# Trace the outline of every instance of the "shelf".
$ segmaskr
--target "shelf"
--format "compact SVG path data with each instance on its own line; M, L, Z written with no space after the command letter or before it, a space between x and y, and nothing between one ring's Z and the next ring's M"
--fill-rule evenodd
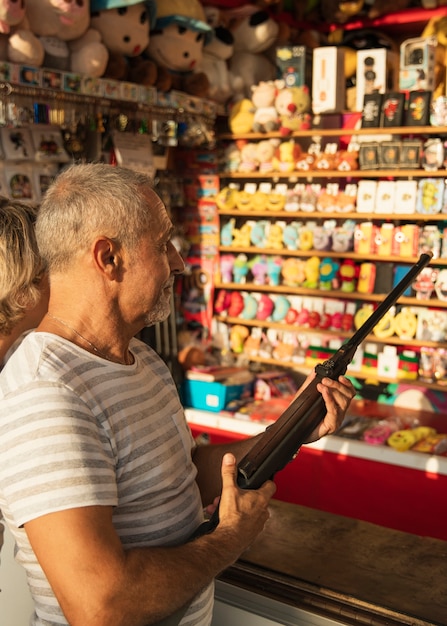
M425 126L403 126L399 127L355 128L314 128L307 130L294 131L289 137L283 137L279 132L261 133L243 133L239 134L225 133L219 135L219 140L229 140L246 139L251 140L273 138L279 138L286 139L295 138L332 137L336 137L348 135L371 136L393 135L391 136L406 135L447 135L447 127Z
M249 320L242 318L216 315L215 318L219 321L234 325L239 325L251 327L256 327L269 328L291 332L317 335L320 337L330 337L344 339L349 339L353 333L339 330L326 330L319 328L312 328L304 326L299 326L295 324L287 324L283 322L274 322L255 319ZM364 341L372 342L381 344L401 346L406 347L411 346L411 348L420 347L447 348L447 343L438 342L425 340L421 341L411 338L405 339L394 336L384 338L380 338L373 334L369 334ZM442 388L447 390L447 386Z
M354 252L340 252L312 250L305 251L301 250L291 250L286 248L278 249L251 247L219 246L220 252L233 253L241 253L257 255L263 254L266 255L295 257L310 257L314 256L357 260L364 263L369 258ZM402 264L403 263L413 264L418 261L418 257L384 256L371 256L370 259L376 262L390 262ZM447 258L438 258L432 260L431 264L436 265L443 266L447 265ZM340 291L338 295L342 295L345 293ZM334 293L338 293L333 291L326 294Z
M258 171L248 172L220 172L219 175L222 179L268 179L274 180L287 178L290 182L300 179L329 179L336 178L340 179L383 178L403 178L407 179L418 178L443 178L447 177L447 170L426 171L422 169L420 170L389 169L379 170L359 170L342 171L324 170L294 171L288 172L262 172Z
M352 300L370 302L381 302L385 298L387 294L348 292L338 290L324 291L317 289L313 289L302 287L292 287L285 285L271 286L273 285L259 285L252 283L222 283L216 280L215 285L216 289L251 291L296 295L322 296L347 300ZM421 300L414 297L409 297L401 296L398 300L397 304L404 304L408 306L418 306L436 308L442 309L447 307L447 301L443 301L435 299L425 300Z
M447 221L447 214L442 213L432 214L422 214L418 213L404 214L395 214L371 212L329 212L313 211L309 212L301 211L273 211L226 209L218 209L219 215L223 215L235 217L285 218L294 219L336 219L377 220L381 222L388 221L394 222L403 220L414 222L440 222Z
M418 379L414 380L406 379L388 379L385 377L378 377L376 373L355 372L348 369L346 374L349 378L353 378L359 380L372 380L376 383L380 382L390 384L409 385L412 387L419 387L423 389L429 389L445 393L447 389L445 385L441 385L437 383L423 381ZM295 370L303 374L308 374L314 369L301 363L288 361L282 361L277 359L255 356L250 356L248 361L256 363Z

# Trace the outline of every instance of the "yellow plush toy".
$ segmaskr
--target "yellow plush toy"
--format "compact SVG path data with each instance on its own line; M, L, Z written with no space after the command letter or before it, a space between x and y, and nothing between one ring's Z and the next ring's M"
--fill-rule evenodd
M432 95L433 100L440 96L444 96L446 92L446 72L447 50L447 16L433 16L428 22L421 35L422 38L426 38L435 37L437 43L435 51L435 89Z

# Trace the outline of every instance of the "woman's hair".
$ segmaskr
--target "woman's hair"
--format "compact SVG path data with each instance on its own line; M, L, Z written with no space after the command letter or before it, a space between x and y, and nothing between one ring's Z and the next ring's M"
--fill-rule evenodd
M106 236L118 243L131 249L136 246L144 232L149 229L152 221L151 208L152 203L157 201L157 195L153 190L152 180L147 175L128 169L100 163L72 164L58 175L46 192L42 201L36 226L36 230L40 253L46 262L50 273L62 271L67 268L75 257L87 251L94 236Z
M24 316L28 308L36 306L41 296L39 285L45 267L39 254L35 232L35 225L37 214L37 209L30 205L5 198L0 196L0 334L9 335L15 326Z

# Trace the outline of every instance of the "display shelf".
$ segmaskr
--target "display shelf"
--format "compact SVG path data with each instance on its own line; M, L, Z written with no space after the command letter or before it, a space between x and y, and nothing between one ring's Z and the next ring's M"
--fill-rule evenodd
M254 327L255 326L261 326L267 328L273 328L293 332L299 332L327 337L346 339L351 337L353 333L336 330L325 330L318 328L312 328L295 324L287 324L283 322L275 322L256 320L247 320L243 318L223 316L216 316L217 320L223 322ZM364 340L371 342L382 344L401 346L424 347L442 347L447 349L447 342L431 341L426 340L422 341L418 341L413 338L402 339L397 337L391 337L381 338L371 334Z
M392 214L388 213L366 212L344 212L340 211L336 212L328 211L329 212L313 211L308 212L302 211L287 211L283 210L279 211L257 210L219 209L219 215L226 215L232 217L248 217L303 219L361 219L382 221L390 221L394 222L402 220L416 222L440 222L447 221L447 214L443 213L433 214L409 213L396 213Z
M298 295L313 295L321 297L322 293L327 297L339 298L345 300L350 300L372 302L381 302L384 298L385 294L350 292L345 292L338 290L324 291L301 287L293 287L282 285L275 286L269 285L259 285L252 283L225 283L217 280L214 285L218 289L252 291L271 293ZM447 301L438 300L438 299L421 300L414 297L401 296L398 301L398 304L404 304L408 306L413 306L432 307L442 309L447 308Z
M295 138L336 137L352 135L356 135L365 137L390 135L395 136L406 135L438 135L443 136L447 135L447 126L401 126L399 127L353 128L346 127L336 128L326 128L316 127L306 130L294 131L286 139ZM259 133L252 132L236 134L228 132L220 134L218 139L225 140L247 139L251 140L271 138L284 138L279 132Z
M290 183L300 179L331 179L336 178L340 179L381 178L391 178L396 179L403 178L407 179L426 178L443 178L447 177L447 170L443 169L442 170L428 171L421 169L379 169L367 170L355 169L347 171L310 169L303 171L294 170L289 172L263 172L259 171L247 172L230 172L232 173L221 172L221 178L230 178L236 180L240 179L255 180L260 179L264 180L268 179L274 181L282 179L288 179Z
M219 251L228 253L233 252L251 254L256 255L260 254L278 256L310 257L317 256L344 259L351 259L361 261L367 260L367 256L353 252L337 252L322 250L293 250L285 248L280 249L251 247L231 246L219 246ZM376 256L374 258L374 262L384 262L403 263L414 264L418 259L418 257L404 257L395 255L385 256ZM432 260L432 265L447 265L447 259L443 258L438 258Z
M227 255L214 284L216 289L228 292L242 292L243 298L252 295L261 303L263 294L272 295L273 304L281 301L278 295L291 296L291 307L311 308L302 304L305 296L315 297L316 313L332 313L334 300L338 300L345 304L345 312L353 307L356 311L362 303L380 303L388 293L367 293L368 285L362 292L343 290L347 285L336 284L338 289L305 288L305 279L297 276L300 271L305 273L310 258L334 259L334 266L345 264L347 272L352 265L358 271L373 263L382 271L376 274L384 284L391 284L395 279L393 266L410 266L418 262L419 252L433 246L435 257L430 264L438 276L447 266L447 259L443 255L441 239L447 216L441 212L442 207L424 207L425 213L416 212L417 202L421 202L421 179L435 178L443 183L443 179L447 179L447 168L433 170L418 164L415 168L360 169L345 171L323 169L300 171L287 171L220 172L221 189L233 186L248 193L258 191L268 194L275 181L281 182L276 191L285 195L287 200L289 191L299 193L305 185L301 184L294 187L295 183L323 183L315 186L315 190L310 189L315 195L313 202L317 202L318 189L335 182L342 187L344 181L353 183L354 188L361 179L381 180L414 180L412 187L414 210L409 213L398 213L401 207L413 208L408 205L394 203L389 212L385 211L386 203L368 206L369 212L353 211L351 202L349 212L336 211L331 203L331 211L317 210L281 211L245 208L241 210L235 207L236 199L231 208L218 208L221 230L221 243L217 249L222 256ZM290 347L292 333L296 334L297 349L301 352L307 336L316 335L322 337L324 345L329 345L332 339L344 340L350 337L352 333L316 328L302 327L280 321L268 321L228 316L220 311L215 313L215 318L219 323L228 325L231 340L231 332L237 333L236 326L245 326L249 332L247 341L254 338L254 346L259 345L259 333L263 331L272 344L284 342ZM402 350L410 350L416 355L431 349L437 356L447 349L447 341L441 333L442 342L423 339L420 316L428 315L424 309L440 310L439 318L443 317L447 308L447 300L435 298L438 292L434 288L429 300L420 298L420 285L417 285L418 296L400 296L396 307L412 307L412 314L417 315L417 339L398 335L384 338L371 333L365 341L382 347L387 346L400 348L395 357L402 355ZM447 126L410 126L382 128L313 128L292 133L292 138L299 143L300 139L316 141L320 138L348 137L358 137L359 142L404 137L420 138L438 136L447 136ZM342 229L344 221L351 220L356 225L350 252L321 249L300 250L298 226L295 225L297 244L280 239L282 231L295 222L304 227L309 223L321 228L326 220L334 220L335 228ZM264 277L262 273L258 283L253 272L238 278L240 282L235 282L235 274L231 265L231 256L236 261L244 262L244 255L250 273L252 262L256 263L258 257L265 268L269 260L275 259L276 265L288 262L287 271L297 272L296 277L287 278L281 273L279 278ZM305 365L297 359L281 360L267 358L253 347L242 356L250 361L302 371ZM409 384L422 389L445 392L446 387L436 381L439 372L433 368L432 382L397 377L394 381L374 374L375 379L383 383ZM396 227L392 233L393 243L388 246L377 247L367 242L367 235L377 238L383 224L390 224ZM280 137L280 133L248 133L240 136L229 133L219 135L218 139L224 143L241 139L255 142L271 137ZM372 234L364 235L359 224L372 222ZM370 289L383 291L382 282L376 284L374 276ZM251 233L259 220L265 220L252 240ZM351 372L354 378L365 379L373 374ZM403 249L395 235L406 237L407 247ZM439 235L439 250L436 246L434 231ZM360 239L356 235L363 236L366 242L355 244ZM295 231L291 228L287 235L293 237ZM270 238L270 231L274 232L276 239ZM263 245L255 245L261 237ZM310 201L306 197L305 202L310 205ZM328 302L327 308L324 303L325 298ZM324 302L316 302L317 298Z

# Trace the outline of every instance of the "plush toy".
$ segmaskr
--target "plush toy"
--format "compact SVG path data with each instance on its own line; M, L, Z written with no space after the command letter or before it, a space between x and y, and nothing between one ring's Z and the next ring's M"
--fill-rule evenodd
M278 212L284 209L286 197L283 193L279 193L278 191L274 190L267 194L266 210L272 212Z
M264 255L256 255L249 263L250 270L253 276L253 280L254 284L262 285L266 284L267 280L268 266L267 261L267 257Z
M38 67L42 65L44 57L44 51L43 46L39 39L31 32L27 16L24 2L16 2L12 0L0 0L0 59L16 63Z
M198 97L208 97L210 85L207 75L202 71L198 71L202 62L204 45L210 41L213 33L212 29L206 21L206 17L202 6L198 0L157 0L157 10L156 21L151 30L149 45L147 49L148 57L154 61L159 68L164 68L170 73L172 81L172 88L179 90Z
M257 133L272 132L279 128L279 120L277 111L275 107L275 100L277 92L277 87L274 80L262 81L251 87L251 100L255 108L252 131Z
M299 286L303 284L306 279L305 270L305 261L301 259L291 257L284 260L283 262L281 271L283 280L283 284L293 287Z
M239 143L240 147L240 153L241 161L239 167L239 172L252 172L256 171L258 166L257 155L257 144L254 142L248 141L244 141Z
M103 75L108 61L108 54L107 47L102 43L100 33L90 26L90 1L80 2L54 2L54 0L27 0L26 12L34 34L39 37L45 51L44 66L61 70L69 71L94 77L99 77Z
M209 6L205 6L204 9L207 22L213 29L213 36L209 42L203 48L202 60L198 69L206 74L209 81L208 97L213 100L219 103L226 104L230 99L234 91L240 91L242 87L242 80L237 78L234 80L228 69L228 61L232 55L234 50L234 39L231 31L227 28L221 15L221 11L217 7Z
M258 220L253 226L251 230L250 239L253 246L261 248L265 247L266 237L266 230L269 224L268 220Z
M283 261L282 257L278 256L269 256L267 262L268 269L267 271L270 285L277 286L280 284L281 272Z
M319 271L320 261L319 257L313 256L306 260L304 269L306 278L303 284L304 287L315 289L318 287L319 281Z
M352 259L344 259L340 265L339 272L340 285L341 291L346 292L354 292L356 288L356 284L359 272L358 267Z
M244 308L241 314L242 319L250 320L254 319L256 316L258 304L257 299L251 294L244 294Z
M243 98L251 99L251 87L258 84L262 81L275 80L277 76L276 64L265 54L277 42L279 34L279 25L267 12L258 10L255 6L247 4L238 13L234 12L235 17L230 23L230 28L234 38L234 51L229 63L229 68L234 79L239 78L243 86L239 92L235 92L233 96L234 102Z
M319 289L324 290L328 290L335 289L339 286L336 280L339 268L339 263L328 257L324 257L321 261L319 269L320 273Z
M257 142L256 157L258 164L258 170L263 173L273 172L274 166L274 158L277 147L277 141L274 139L267 139Z
M274 161L274 167L275 171L283 172L293 172L296 168L296 164L301 155L301 148L299 144L292 139L286 141L282 141L279 145L277 151L277 155Z
M441 16L435 16L430 19L426 25L421 35L422 38L427 38L434 37L436 41L435 56L435 89L432 95L432 101L436 100L438 97L445 96L446 90L446 80L445 71L447 55L447 16L443 15Z
M170 78L167 72L160 71L160 77L156 63L141 56L149 43L150 26L155 20L155 0L150 1L134 0L91 0L91 25L101 34L102 40L108 49L109 59L104 75L105 77L118 80L124 80L148 86L156 85L160 90L167 90L170 86Z
M231 105L228 120L229 129L234 134L238 135L248 133L252 131L253 127L254 114L255 108L250 98L244 98Z
M265 247L274 250L281 250L284 248L283 239L283 228L281 224L277 223L272 223L269 228L267 236L266 245Z
M309 112L311 108L311 100L308 86L293 86L291 87L284 87L279 90L275 98L275 106L279 119L279 131L282 136L287 137L296 131L310 128L310 117Z

